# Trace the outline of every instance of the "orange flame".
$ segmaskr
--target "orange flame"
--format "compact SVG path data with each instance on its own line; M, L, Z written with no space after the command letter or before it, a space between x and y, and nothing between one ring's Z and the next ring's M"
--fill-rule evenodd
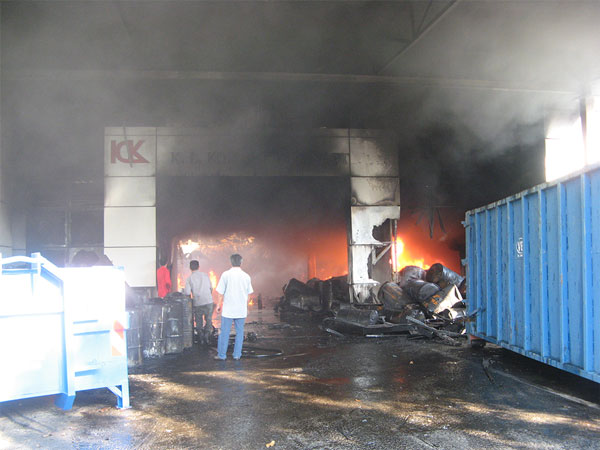
M209 276L212 288L215 289L217 285L217 277L213 270L209 271Z
M179 244L180 247L184 254L188 255L190 254L200 246L198 242L195 242L190 239L189 238L186 244L182 240Z
M340 271L339 273L335 273L323 271L319 272L319 274L318 278L321 280L326 281L331 279L335 277L345 276L347 275L347 271L343 270L345 271Z
M184 283L183 279L182 274L178 274L177 277L177 291L180 292L184 289L185 286Z
M411 255L410 254L401 238L397 236L396 242L392 244L392 260L391 260L394 272L397 272L403 268L410 265L420 267L426 270L431 266L426 264L424 258L416 258ZM395 261L393 255L396 255Z

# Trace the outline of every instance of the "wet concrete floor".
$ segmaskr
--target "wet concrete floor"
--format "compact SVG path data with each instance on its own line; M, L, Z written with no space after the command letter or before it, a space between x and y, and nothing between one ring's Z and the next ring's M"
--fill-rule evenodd
M131 409L117 410L115 396L106 389L78 392L73 409L65 412L54 406L50 397L0 403L0 449L40 448L47 449L185 449L189 448L226 449L441 449L500 448L551 449L600 448L600 393L598 385L493 346L478 351L465 346L452 348L433 341L411 340L406 336L386 338L340 338L327 335L310 322L281 323L271 310L251 314L245 331L255 331L259 341L247 345L281 349L285 355L271 358L243 358L239 361L214 361L213 350L198 346L183 353L149 361L130 372Z

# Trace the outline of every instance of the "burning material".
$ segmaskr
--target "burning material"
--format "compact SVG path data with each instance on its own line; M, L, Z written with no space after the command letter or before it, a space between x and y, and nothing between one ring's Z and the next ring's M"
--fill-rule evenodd
M182 292L185 286L185 282L181 273L177 274L177 290L178 292Z
M174 237L171 243L174 267L173 272L174 282L181 273L182 285L190 274L189 265L190 260L197 260L200 266L199 271L209 274L213 288L221 273L230 267L229 258L231 254L240 253L244 258L243 269L251 275L254 291L263 293L263 301L281 296L280 286L292 278L305 281L311 276L327 281L333 275L348 273L346 231L344 226L328 225L309 231L303 228L293 230L294 239L290 239L290 229L282 230L276 228L254 228L243 231L229 232L231 231L199 232ZM332 285L334 291L338 288Z
M404 242L401 237L398 236L395 242L392 242L392 266L394 272L398 272L400 268L407 266L415 266L419 267L426 270L429 266L425 264L424 258L413 257L410 253L406 247Z
M214 271L210 270L209 273L208 273L212 289L216 289L217 285L217 277Z
M190 239L178 242L179 247L185 255L190 255L194 252L197 251L204 255L217 253L223 248L229 248L235 251L241 249L246 248L254 243L256 237L250 236L242 236L235 233L219 239L203 239L195 241Z
M190 255L193 251L197 250L200 246L198 242L195 242L189 239L186 243L182 242L181 241L179 245L182 251L185 255Z
M409 325L417 331L424 329L408 323L407 317L411 317L433 327L456 327L455 323L461 320L462 295L457 290L464 278L448 268L458 266L458 251L445 241L446 237L433 240L425 236L416 229L405 229L399 237L390 227L389 235L385 226L375 231L382 235L377 237L388 246L372 254L372 270L368 275L374 286L366 296L359 297L360 307L352 307L353 300L346 276L327 279L311 278L305 284L294 277L286 285L278 307L282 311L292 311L329 316L325 320L325 328L341 333L365 334L367 327L377 326L384 328L392 326L407 332ZM313 246L307 254L309 276L320 274L318 266L327 260L315 255L317 248ZM379 314L375 323L367 323L364 319L376 309ZM383 334L376 330L369 330L368 335ZM445 260L455 264L447 267ZM434 277L435 282L431 282L429 277ZM384 264L389 257L389 265ZM367 298L372 301L368 306Z

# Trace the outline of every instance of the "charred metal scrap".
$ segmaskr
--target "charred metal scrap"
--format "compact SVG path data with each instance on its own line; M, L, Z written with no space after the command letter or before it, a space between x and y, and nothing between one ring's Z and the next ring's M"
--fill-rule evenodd
M394 324L386 321L385 317L381 316L377 310L373 309L361 309L348 304L340 304L340 308L334 312L334 317L328 317L323 320L323 329L337 336L347 334L367 336L380 336L405 332L409 329L406 324Z
M350 304L349 287L345 276L343 277L335 277L327 280L311 279L306 284L296 279L291 279L283 288L284 295L279 302L277 309L283 312L296 312L328 316L323 320L322 329L338 337L348 334L368 336L405 332L409 329L407 323L395 324L385 321L384 317L380 315L374 304L366 308L356 307Z
M459 290L463 298L466 294L466 278L456 273L439 263L435 263L426 271L426 281L439 285L442 289L450 285L455 285Z
M430 338L437 337L449 344L456 345L456 341L452 338L464 334L464 322L469 319L465 314L465 305L458 286L464 285L464 278L439 263L427 270L414 266L407 266L398 273L398 283L386 282L373 289L372 296L378 300L379 305L354 305L350 303L348 283L345 276L326 280L312 279L305 283L293 278L283 288L283 295L278 305L278 310L316 314L327 317L323 320L322 329L336 336L349 334L368 336L378 336L405 332Z
M465 305L459 287L466 285L464 278L441 264L436 263L427 271L415 266L407 266L398 273L398 283L388 282L380 286L377 297L382 306L382 314L389 318L389 322L407 325L410 333L430 338L435 336L452 345L457 345L452 338L464 333L464 324L467 319L465 312Z
M283 294L277 307L280 311L312 312L315 313L327 313L333 309L337 309L339 304L345 303L349 303L349 287L345 276L335 277L326 280L321 280L316 278L312 279L305 283L293 278L283 287Z
M316 289L310 287L306 284L294 278L292 278L283 288L284 295L281 300L279 305L279 309L284 310L290 309L293 310L318 312L322 311L322 306L319 293Z
M426 280L426 271L420 267L416 266L405 266L398 274L398 284L402 287L410 280Z

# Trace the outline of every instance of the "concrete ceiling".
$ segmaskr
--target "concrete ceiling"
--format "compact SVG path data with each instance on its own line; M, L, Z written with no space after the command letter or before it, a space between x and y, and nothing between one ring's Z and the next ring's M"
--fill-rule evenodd
M94 71L79 76L110 77L109 71L129 71L139 77L221 78L226 77L275 79L328 81L328 75L334 80L379 83L440 84L446 86L553 91L576 91L589 81L600 76L600 63L596 57L600 51L600 3L593 1L416 0L410 1L188 1L165 1L3 2L3 69L9 77L25 77L24 70L57 72L75 77L74 71Z

